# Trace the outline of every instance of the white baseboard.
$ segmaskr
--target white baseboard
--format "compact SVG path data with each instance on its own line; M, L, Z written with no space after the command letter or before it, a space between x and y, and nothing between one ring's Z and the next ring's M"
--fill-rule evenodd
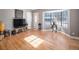
M73 36L70 35L62 31L58 31L56 32L60 32L73 39L75 39L79 40L79 37ZM41 31L53 31L51 30L44 30L44 29Z
M70 35L65 33L66 32L60 32L62 33L69 37L73 39L75 39L79 40L79 37L73 36Z

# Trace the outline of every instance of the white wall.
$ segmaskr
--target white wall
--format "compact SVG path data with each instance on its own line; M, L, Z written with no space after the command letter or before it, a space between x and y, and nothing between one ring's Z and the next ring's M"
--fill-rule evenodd
M32 25L32 14L31 10L25 9L23 11L23 18L25 18L27 23L28 23L28 29L31 29Z
M32 21L32 13L31 12L27 12L27 17L28 29L31 29Z
M13 28L13 22L14 14L14 10L12 9L0 9L0 21L4 22L5 26L5 30L6 29L12 30Z

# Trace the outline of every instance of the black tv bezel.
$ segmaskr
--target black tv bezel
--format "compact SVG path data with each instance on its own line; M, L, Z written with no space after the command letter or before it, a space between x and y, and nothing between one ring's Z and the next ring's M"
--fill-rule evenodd
M16 28L20 28L26 26L26 24L25 19L13 19L13 27ZM17 22L17 20L18 20L18 21Z

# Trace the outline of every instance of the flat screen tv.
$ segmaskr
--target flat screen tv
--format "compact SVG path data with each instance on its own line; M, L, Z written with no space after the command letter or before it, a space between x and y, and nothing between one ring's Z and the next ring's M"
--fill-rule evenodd
M13 19L13 24L14 28L20 28L26 26L26 22L25 19Z

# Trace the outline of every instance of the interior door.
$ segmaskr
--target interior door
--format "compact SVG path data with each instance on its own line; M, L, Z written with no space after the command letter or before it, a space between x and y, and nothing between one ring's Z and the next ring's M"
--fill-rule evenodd
M33 20L34 24L33 22L34 28L34 29L38 29L38 20L39 18L38 13L33 13L34 19L33 18L34 22Z

